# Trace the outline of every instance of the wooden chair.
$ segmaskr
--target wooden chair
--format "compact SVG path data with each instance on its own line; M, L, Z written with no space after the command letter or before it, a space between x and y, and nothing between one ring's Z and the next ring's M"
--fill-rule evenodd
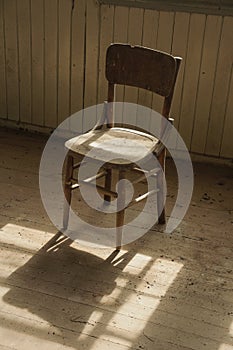
M114 143L115 138L122 138L122 141L130 137L138 143L145 145L145 154L140 158L147 157L149 153L153 153L157 158L163 170L165 171L165 148L158 139L147 133L126 127L115 127L111 108L107 108L104 118L94 129L81 136L78 136L66 142L66 147L69 149L66 163L64 191L67 203L65 201L63 223L64 229L68 227L69 212L72 190L79 185L73 183L73 171L80 166L81 162L75 164L74 159L78 156L82 158L94 147L102 148L102 155L100 155L100 161L105 160L104 149L101 145L105 141L112 142L112 148L113 160L105 163L103 167L103 171L94 177L87 179L86 183L91 183L94 179L105 176L105 186L97 186L98 190L103 193L105 201L110 201L112 197L117 199L117 208L121 208L116 214L116 247L120 250L122 238L122 231L124 220L125 209L121 209L125 200L125 190L123 185L119 186L117 193L112 190L112 169L114 168L118 175L118 180L124 179L128 171L144 171L135 168L135 162L121 159L121 151L127 158L127 151L122 148L116 150ZM139 46L132 46L125 44L112 44L107 48L106 59L106 78L108 82L108 103L114 102L114 88L116 84L131 86L148 90L153 92L163 97L164 101L162 111L162 115L168 119L176 80L181 60L182 59L166 53ZM158 176L159 187L158 196L158 212L161 213L158 220L159 224L165 224L164 196L163 191L162 176ZM136 200L134 198L130 204L131 205L150 196L150 193L146 193ZM149 175L155 175L156 170ZM132 154L129 154L129 158L132 158Z

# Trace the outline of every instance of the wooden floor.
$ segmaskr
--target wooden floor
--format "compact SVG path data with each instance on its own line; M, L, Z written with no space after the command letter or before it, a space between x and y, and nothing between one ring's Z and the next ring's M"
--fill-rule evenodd
M141 350L233 350L233 171L230 167L199 164L194 164L195 180L194 195L188 212L182 223L171 236L155 227L139 240L125 247L117 256L112 249L95 249L79 245L60 235L49 221L41 203L38 182L38 167L42 150L46 141L45 137L17 132L0 130L1 157L0 162L1 200L0 265L0 349L35 350L69 349L118 350L128 349ZM175 199L175 172L169 161L167 169L169 194L167 200L168 208L172 209Z

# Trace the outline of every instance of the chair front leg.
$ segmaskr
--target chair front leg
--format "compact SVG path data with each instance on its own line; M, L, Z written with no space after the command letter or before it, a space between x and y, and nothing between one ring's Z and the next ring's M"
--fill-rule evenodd
M69 155L68 154L65 168L64 193L65 197L63 213L63 229L67 229L68 225L70 208L72 191L71 186L71 179L73 175L73 167L74 161L73 156Z
M164 185L165 169L165 165L166 149L164 148L158 158L160 164L163 171L159 171L158 174L158 186L159 190L157 200L158 198L157 204L158 212L159 216L158 221L159 224L165 224L166 222L165 210Z
M118 191L117 204L116 223L116 249L119 250L120 250L122 242L123 227L124 223L124 219L125 209L124 210L125 202L125 185L123 181L119 181L125 179L125 171L123 170L119 170L118 177L119 184L118 185Z
M106 171L105 180L105 187L107 190L111 190L112 176L112 171L111 169L107 169ZM104 199L106 202L110 202L111 200L111 196L106 194L104 195Z

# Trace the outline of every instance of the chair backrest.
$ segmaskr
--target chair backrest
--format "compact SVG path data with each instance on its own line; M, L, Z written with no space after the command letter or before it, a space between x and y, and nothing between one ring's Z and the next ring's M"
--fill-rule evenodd
M107 48L106 59L106 77L108 81L108 102L114 102L114 88L115 84L127 85L145 89L158 94L164 97L164 103L162 112L163 116L168 118L176 80L181 60L181 58L159 51L139 46L131 46L127 44L112 44Z

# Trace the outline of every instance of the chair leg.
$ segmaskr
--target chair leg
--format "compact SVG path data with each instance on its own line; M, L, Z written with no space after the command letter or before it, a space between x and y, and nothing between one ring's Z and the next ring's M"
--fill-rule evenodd
M72 191L71 188L71 179L73 175L73 166L74 160L72 156L68 155L66 164L65 173L65 177L64 182L65 180L64 186L64 190L65 198L63 216L63 229L67 229L68 225L69 215L71 200Z
M107 172L105 178L105 187L107 190L111 190L112 175L112 171L111 169L107 169L106 172ZM104 200L108 202L112 201L111 200L111 196L105 194L104 196Z
M120 250L122 242L122 238L124 219L125 209L118 210L120 209L118 208L124 208L125 200L125 185L121 182L118 187L117 207L116 220L116 249L119 250ZM118 181L123 180L125 177L125 172L124 170L120 170L118 176Z
M165 164L166 150L164 149L161 153L158 158L160 164L163 171L164 172L160 171L158 174L158 185L159 189L158 196L158 202L157 204L159 216L158 220L158 224L165 224L166 222L165 209L164 190L164 180L165 168Z

